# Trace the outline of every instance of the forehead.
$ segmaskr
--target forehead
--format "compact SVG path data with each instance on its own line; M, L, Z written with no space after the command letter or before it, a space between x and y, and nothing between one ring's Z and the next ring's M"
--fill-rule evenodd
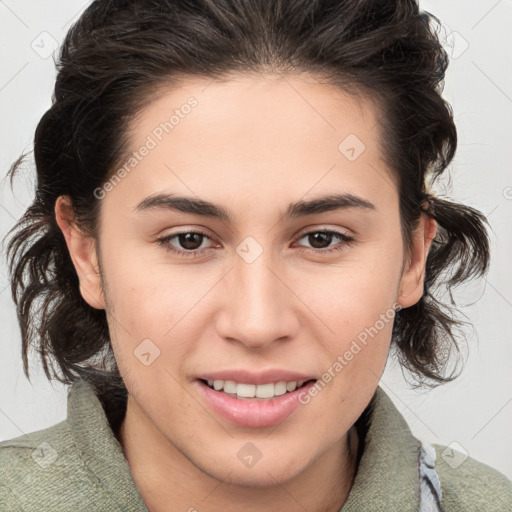
M131 161L129 181L133 193L139 197L173 189L206 197L222 198L236 190L242 201L257 193L269 204L272 200L289 193L296 199L311 194L335 190L361 196L384 186L393 189L392 178L383 158L377 108L371 100L361 95L353 95L319 81L310 75L235 76L218 80L199 78L182 79L177 85L160 89L154 99L139 113L130 126L129 150L123 162L129 164L129 154L144 152L144 157Z

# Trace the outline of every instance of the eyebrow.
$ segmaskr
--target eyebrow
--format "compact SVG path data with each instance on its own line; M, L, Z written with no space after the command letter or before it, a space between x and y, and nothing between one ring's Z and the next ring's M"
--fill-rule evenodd
M171 210L220 220L230 224L233 220L231 214L223 207L207 201L190 197L178 196L170 194L156 194L146 198L136 206L135 211L144 211L158 209ZM319 198L307 201L300 201L289 204L284 219L293 219L330 211L357 208L369 210L376 210L374 204L360 197L350 194L331 194Z

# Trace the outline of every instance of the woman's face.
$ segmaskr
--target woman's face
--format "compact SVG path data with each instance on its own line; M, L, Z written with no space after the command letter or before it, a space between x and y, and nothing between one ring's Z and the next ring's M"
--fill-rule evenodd
M381 152L378 112L373 105L300 75L261 78L239 77L221 82L190 80L166 92L143 111L131 126L130 150L137 152L109 184L96 192L102 199L99 238L102 283L96 275L96 253L70 246L81 281L82 295L91 305L107 309L114 352L130 395L129 406L149 435L159 439L164 452L177 452L208 475L243 485L263 485L289 479L316 463L339 443L367 405L384 369L391 338L393 312L398 303L406 308L421 297L424 256L429 246L420 229L410 258L406 255L401 234L397 188ZM208 388L207 380L249 384L220 391ZM230 396L228 392L280 396L257 400ZM313 380L302 389L280 394L298 381Z

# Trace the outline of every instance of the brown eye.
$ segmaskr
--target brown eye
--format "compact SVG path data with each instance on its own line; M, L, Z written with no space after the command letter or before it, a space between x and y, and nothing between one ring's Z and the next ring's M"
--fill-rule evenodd
M190 250L194 250L198 249L201 245L204 238L204 236L199 233L192 232L190 233L183 233L176 236L180 246L185 249Z
M310 245L310 248L307 247L303 250L309 250L310 252L325 253L342 250L356 240L353 237L349 236L344 233L332 230L320 230L318 231L312 231L304 234L298 239L307 239L307 241ZM338 240L338 245L331 246L332 242Z
M170 252L181 256L190 257L198 256L214 248L212 247L202 247L204 240L212 240L206 233L192 231L194 232L185 232L177 233L165 236L156 240L156 242Z
M323 232L317 232L313 233L307 234L308 240L311 244L314 249L320 249L328 247L332 241L333 237L333 233Z

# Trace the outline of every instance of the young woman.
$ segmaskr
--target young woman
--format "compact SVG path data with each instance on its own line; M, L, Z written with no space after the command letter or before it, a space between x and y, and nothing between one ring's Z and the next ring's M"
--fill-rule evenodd
M447 355L459 323L434 292L439 285L450 287L487 272L489 244L483 215L475 209L436 197L429 186L448 166L456 149L456 132L450 108L439 94L448 61L427 15L411 0L204 0L200 1L106 0L93 2L69 32L62 47L53 104L40 121L35 134L36 198L12 233L9 245L12 285L22 331L25 372L29 347L38 347L47 376L70 384L67 419L52 427L1 443L0 510L13 511L360 511L511 511L512 485L502 474L470 458L456 468L441 457L444 447L419 442L378 384L392 346L406 369L427 385L449 380Z

